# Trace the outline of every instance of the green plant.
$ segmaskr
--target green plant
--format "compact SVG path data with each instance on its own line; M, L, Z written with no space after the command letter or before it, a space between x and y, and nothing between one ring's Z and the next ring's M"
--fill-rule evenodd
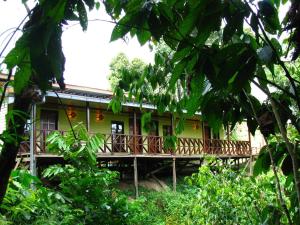
M90 136L83 125L80 124L74 127L75 137L72 132L68 132L64 135L57 132L52 133L48 139L49 149L62 155L70 163L65 165L53 165L43 171L43 177L51 181L55 181L59 185L52 188L45 188L37 178L32 176L26 171L13 171L10 182L8 192L1 206L1 211L7 219L15 224L74 224L124 224L127 214L127 198L115 187L118 181L119 173L107 170L102 170L97 167L96 153L102 142L101 136L97 134ZM32 188L33 184L35 188Z
M177 192L167 191L160 192L143 190L141 192L141 197L128 203L129 210L129 214L126 220L127 224L139 224L143 223L156 225L161 224L189 224L193 225L198 224L261 224L287 224L288 222L286 217L279 205L276 194L276 190L271 172L254 178L246 176L246 174L236 172L227 167L222 166L220 162L213 159L207 159L205 165L199 168L199 172L185 178ZM280 176L280 181L283 185L286 181L284 176ZM289 199L285 199L286 202L290 203Z
M103 143L103 138L100 134L89 135L86 129L81 123L74 127L73 132L68 132L64 135L58 132L52 133L47 140L49 150L54 151L63 156L65 160L69 160L70 164L64 166L58 165L52 166L48 168L43 172L43 177L51 179L55 179L59 181L58 189L61 194L67 198L72 209L81 213L77 218L84 224L92 224L96 223L105 224L122 224L127 214L126 207L126 197L119 192L115 187L118 181L119 173L107 170L100 170L97 166L97 153L99 148Z

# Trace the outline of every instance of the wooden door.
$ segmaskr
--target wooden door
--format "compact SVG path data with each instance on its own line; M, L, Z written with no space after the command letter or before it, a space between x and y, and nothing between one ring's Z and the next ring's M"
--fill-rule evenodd
M124 144L124 122L120 121L113 121L111 122L111 126L112 142L111 140L112 146L112 151L115 152L126 152Z
M131 118L129 120L129 128L130 140L129 144L131 151L131 152L138 153L142 153L143 145L141 133L141 123L140 119L137 119L136 122L136 131L134 132L134 120L135 119ZM134 134L135 133L136 136L133 136Z
M152 125L148 134L148 145L149 153L156 154L154 153L159 153L159 148L160 148L158 127L158 121L152 121Z

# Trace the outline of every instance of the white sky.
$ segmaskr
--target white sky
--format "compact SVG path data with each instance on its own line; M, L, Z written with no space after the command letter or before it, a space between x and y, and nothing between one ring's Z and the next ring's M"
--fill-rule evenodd
M107 80L107 77L109 73L109 65L113 57L115 57L118 53L123 52L131 59L138 57L147 63L153 62L153 52L150 51L146 43L142 48L136 39L130 40L128 44L121 40L110 43L110 37L114 24L97 21L89 23L88 29L86 32L82 32L80 25L70 26L63 34L63 49L66 59L65 75L64 73L66 83L85 86L105 89L109 89L109 84ZM7 29L18 26L18 25L26 15L25 7L21 4L21 0L12 0L4 1L0 0L0 34ZM104 7L102 4L99 12L95 10L89 13L89 19L101 19L110 20L110 18L105 12ZM8 32L1 36L0 37L0 50L2 50L6 42L6 38L9 33ZM11 49L18 36L16 37L8 49Z

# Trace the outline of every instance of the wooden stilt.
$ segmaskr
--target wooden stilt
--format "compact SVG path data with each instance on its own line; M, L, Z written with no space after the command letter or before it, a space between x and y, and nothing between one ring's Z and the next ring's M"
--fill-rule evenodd
M137 157L134 157L134 177L135 193L137 199L139 195L138 190L138 176L137 161Z
M174 156L173 158L173 191L176 192L176 182L177 184L176 177L176 160Z
M37 174L36 159L35 155L36 147L36 104L33 103L31 109L31 119L30 136L30 164L29 162L30 168L30 172L32 176L36 176Z
M253 174L253 157L251 153L249 160L249 175L252 176Z
M248 128L248 132L249 146L250 155L249 162L249 173L251 177L253 174L253 164L252 166L253 162L252 164L253 160L253 156L251 142L251 134L249 130Z

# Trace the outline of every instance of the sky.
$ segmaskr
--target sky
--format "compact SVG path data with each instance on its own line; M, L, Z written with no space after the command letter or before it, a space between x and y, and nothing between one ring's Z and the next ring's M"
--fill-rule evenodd
M110 35L115 25L107 22L91 21L88 26L88 30L84 33L79 25L71 24L65 27L64 30L62 39L63 43L63 49L66 59L65 71L64 75L66 83L104 89L109 89L109 84L107 78L109 74L109 65L113 57L115 57L118 53L123 52L132 60L134 58L139 58L148 63L153 62L154 53L151 52L147 44L141 47L136 39L129 40L127 44L122 40L110 42ZM21 4L21 0L8 0L6 1L0 0L0 51L2 49L7 41L8 31L3 36L1 33L8 29L19 26L18 25L26 15L26 8ZM102 4L99 11L95 10L89 13L89 20L98 19L110 20L110 18L105 12L104 6ZM11 49L19 36L17 34L7 49ZM29 5L31 6L33 1L29 1Z

